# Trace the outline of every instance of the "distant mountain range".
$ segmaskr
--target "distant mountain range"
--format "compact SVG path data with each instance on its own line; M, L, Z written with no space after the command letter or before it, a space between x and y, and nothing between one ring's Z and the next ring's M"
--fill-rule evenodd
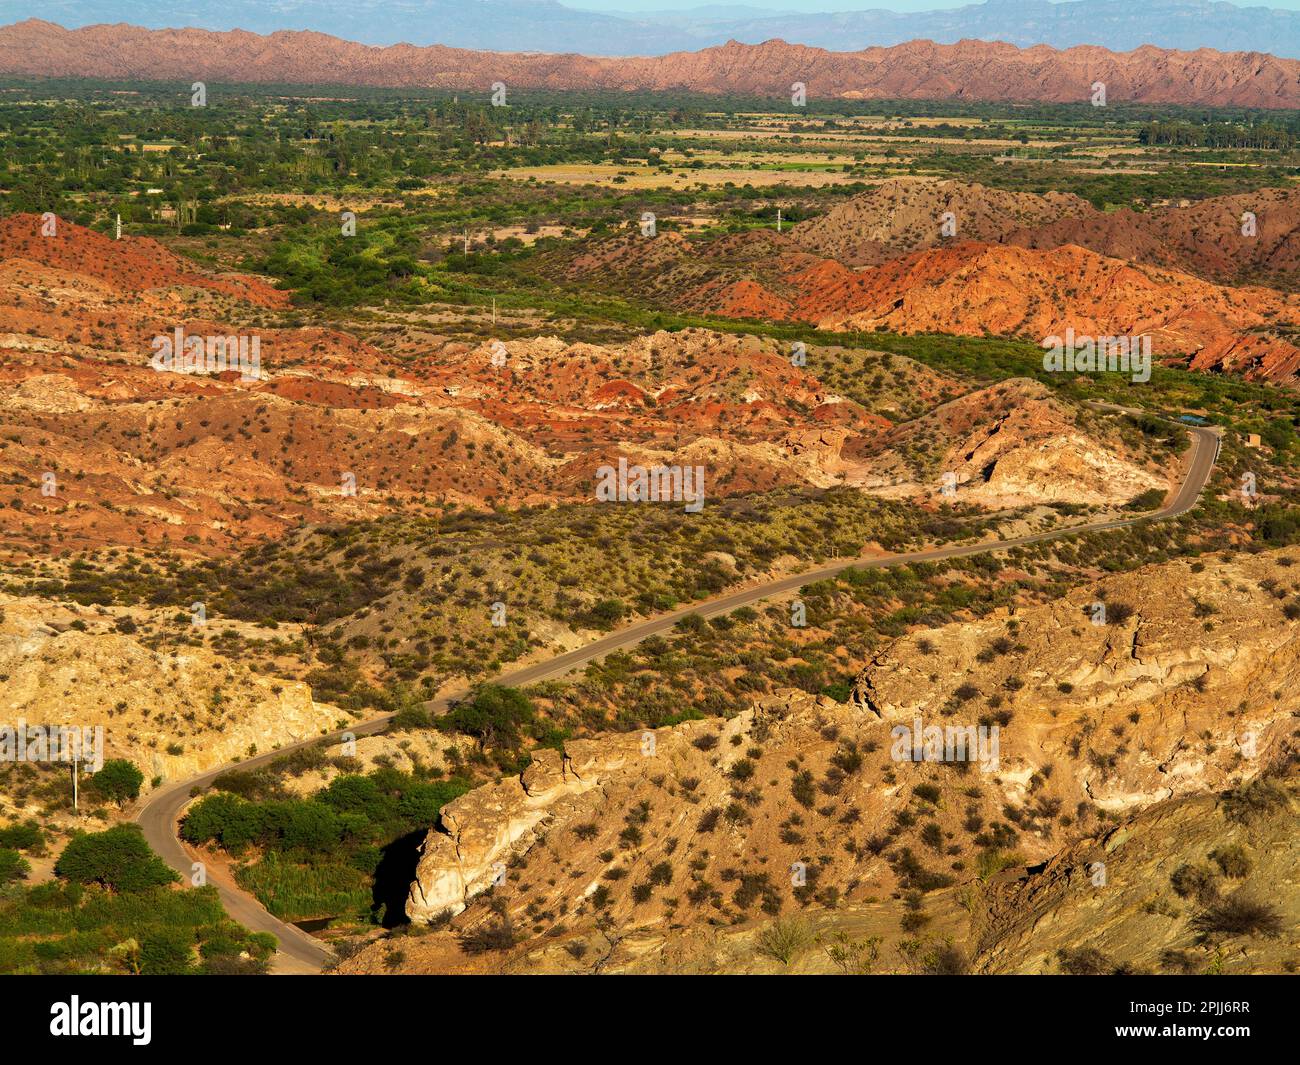
M754 44L773 37L836 50L854 50L875 45L886 46L920 38L948 44L967 39L1002 41L1024 47L1045 43L1059 49L1090 44L1124 52L1148 44L1185 51L1208 47L1223 51L1259 51L1287 57L1300 57L1300 12L1249 7L1205 0L1080 0L1058 3L1047 0L991 0L954 9L904 13L882 10L819 14L792 14L744 19L714 20L691 17L690 12L658 15L663 24L712 39L700 43L717 44L722 37Z
M967 40L951 46L924 41L838 53L775 40L753 46L737 43L659 57L603 57L462 50L438 45L372 47L313 32L282 31L264 37L244 31L152 30L116 24L69 30L38 19L0 28L0 74L113 79L430 87L486 91L497 80L519 89L695 92L789 98L792 84L805 83L809 97L1087 102L1094 82L1105 83L1110 104L1129 102L1294 109L1300 107L1300 61L1258 54L1163 50L1150 46L1122 54L1091 46L1060 50Z
M953 9L908 13L880 10L814 14L771 11L748 5L715 4L687 10L616 16L565 6L552 0L175 0L165 5L143 0L0 0L0 24L37 17L69 27L123 23L150 28L191 27L218 30L242 29L264 34L282 30L314 30L372 46L404 43L502 51L535 51L613 56L650 56L717 45L731 40L756 44L773 38L840 51L892 45L920 38L948 44L964 39L1003 41L1024 47L1043 43L1059 48L1091 44L1122 52L1147 44L1182 50L1261 51L1284 57L1300 57L1300 13L1203 0L1069 0L995 0Z

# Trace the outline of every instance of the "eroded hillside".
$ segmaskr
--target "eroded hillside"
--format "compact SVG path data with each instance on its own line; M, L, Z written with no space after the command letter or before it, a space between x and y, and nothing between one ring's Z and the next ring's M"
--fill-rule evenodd
M145 239L116 241L62 220L50 236L36 215L15 215L0 226L0 319L6 355L0 374L0 469L6 483L0 523L12 552L36 538L50 551L125 544L216 554L326 520L367 520L397 513L430 515L443 506L525 506L594 499L599 469L619 465L704 469L706 499L796 486L883 485L893 495L933 492L936 470L879 476L876 455L893 447L901 424L966 392L976 407L984 398L970 383L894 355L856 351L848 366L854 397L824 383L829 359L773 340L696 330L657 332L620 344L575 343L552 336L474 344L425 334L397 337L383 349L340 330L284 323L285 294L258 278L203 272ZM1051 418L1038 418L1034 401L1023 418L1000 425L999 451L1078 450L1126 472L1114 477L1063 478L1047 495L1024 485L968 493L969 503L994 507L1054 499L1087 505L1119 505L1169 479L1161 456L1135 456L1103 422L1069 426L1059 405ZM160 372L154 353L177 334L258 342L256 365L203 366L204 372ZM955 443L948 461L963 485L975 475L964 468L982 444L975 438Z
M402 943L408 971L762 971L782 967L769 950L774 918L805 926L806 967L832 972L833 956L811 947L879 935L883 967L923 968L906 941L919 940L931 954L956 947L970 965L990 971L1063 971L1085 962L1058 952L1095 949L1109 966L1169 967L1166 949L1186 956L1177 966L1272 972L1300 962L1293 918L1299 901L1287 862L1294 835L1295 699L1300 643L1288 618L1300 600L1293 553L1151 567L1073 592L1059 602L900 638L864 669L848 702L786 691L733 718L568 743L564 755L543 749L524 773L479 788L449 804L425 843L406 910L436 929ZM1278 908L1259 953L1205 915L1239 889ZM1238 845L1249 853L1193 892L1180 864L1206 865ZM951 747L949 728L972 729L967 757L932 762L933 727ZM377 943L343 966L343 971L379 971L388 947ZM1111 889L1092 884L1095 861L1104 862Z
M541 261L548 275L603 290L634 291L660 305L736 318L811 323L822 329L1024 337L1036 343L1071 332L1092 337L1148 336L1156 359L1198 370L1237 373L1253 379L1292 382L1300 365L1300 352L1291 340L1298 314L1292 288L1298 215L1292 190L1271 190L1168 206L1147 212L1101 213L1076 196L1009 192L966 182L892 179L783 234L764 229L694 240L670 230L654 238L620 234L551 253Z
M142 770L149 788L329 731L349 719L339 708L315 701L307 683L263 674L189 634L196 631L187 614L182 625L160 611L143 609L110 610L55 604L46 599L1 596L0 609L0 713L7 726L102 729L101 759L127 759ZM37 815L48 827L72 825L70 764L32 761L0 764L0 812L15 820ZM162 620L163 639L144 639L144 627Z

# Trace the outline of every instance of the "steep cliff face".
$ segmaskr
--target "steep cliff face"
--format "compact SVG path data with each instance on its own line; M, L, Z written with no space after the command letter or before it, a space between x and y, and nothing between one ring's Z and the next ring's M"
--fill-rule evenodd
M563 753L550 749L540 750L524 773L475 790L444 807L439 828L428 833L406 907L407 916L418 922L465 909L466 901L501 880L508 863L537 843L542 825L568 824L598 812L611 788L634 786L667 771L676 776L707 768L708 758L692 741L706 735L714 742L719 734L714 723L690 722L676 728L571 742ZM723 728L724 735L741 735L750 718L746 715Z
M1055 764L1054 784L1067 774L1079 792L1103 809L1119 811L1184 794L1222 788L1275 755L1296 709L1295 683L1300 674L1300 632L1284 611L1297 601L1299 575L1285 556L1263 555L1150 567L1072 593L1054 605L937 629L895 641L860 677L852 698L891 722L942 721L996 712L1012 715L1002 732L1013 775L1026 779Z
M922 927L903 928L897 899L869 899L828 908L811 906L778 922L767 917L732 925L717 921L636 924L608 921L533 939L510 952L465 955L450 932L404 939L401 972L620 973L774 973L797 974L972 972L991 974L1097 974L1145 972L1179 974L1282 974L1300 972L1300 880L1296 875L1300 836L1294 829L1300 802L1300 778L1293 773L1264 778L1234 792L1178 798L1134 813L1100 836L1065 848L1038 869L1014 868L926 894ZM345 963L342 971L364 973L393 971L383 949L376 944Z

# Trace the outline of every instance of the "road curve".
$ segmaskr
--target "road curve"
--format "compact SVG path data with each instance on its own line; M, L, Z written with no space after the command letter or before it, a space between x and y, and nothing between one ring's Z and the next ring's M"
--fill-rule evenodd
M1144 521L1169 519L1194 508L1217 460L1221 439L1216 428L1189 427L1193 445L1183 481L1173 499L1157 511L1112 520L1040 532L1010 539L949 546L907 553L839 561L797 574L718 596L627 627L579 648L537 663L499 674L494 680L503 685L520 686L562 676L606 655L667 631L690 613L709 618L770 598L779 597L852 568L883 568L915 562L965 557L1078 534L1117 529ZM203 789L224 771L261 766L298 748L350 734L360 737L381 730L393 715L384 715L325 736L317 736L182 780L150 794L138 807L135 817L152 849L189 881L194 860L177 837L177 824L195 789ZM317 973L333 956L323 944L298 928L271 916L255 898L215 875L211 878L230 917L251 930L271 932L280 943L272 971L283 973ZM431 711L443 711L455 694L426 704ZM1125 409L1098 403L1096 407L1118 411Z

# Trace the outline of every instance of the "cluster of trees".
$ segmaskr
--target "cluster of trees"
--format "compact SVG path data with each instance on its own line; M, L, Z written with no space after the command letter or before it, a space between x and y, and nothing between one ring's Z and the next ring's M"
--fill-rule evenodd
M56 873L81 882L98 882L107 887L120 888L128 880L135 891L144 883L133 879L137 876L148 877L168 870L154 857L157 866L150 871L146 869L151 853L138 833L131 834L132 826L126 826L126 831L74 837L56 866ZM0 887L25 880L31 871L30 863L23 854L40 855L45 853L46 835L35 820L0 827ZM86 783L86 792L120 805L138 796L143 782L143 774L131 761L117 759L108 761ZM166 877L158 883L171 882Z
M0 973L66 973L113 972L149 975L262 972L277 946L273 935L250 932L226 918L214 886L176 890L180 877L152 852L136 824L122 824L100 832L74 834L57 860L54 880L32 887L7 890L0 911ZM38 847L44 840L36 825L18 825L0 830L0 846Z
M618 93L563 94L510 91L506 106L492 107L489 92L454 94L439 90L359 90L344 100L292 100L276 89L225 90L205 108L190 108L188 86L138 88L131 110L122 109L110 86L66 83L27 90L15 86L13 100L0 106L0 135L7 147L0 165L0 210L56 211L66 218L106 226L117 213L136 231L173 229L196 235L227 228L235 236L261 226L292 223L298 205L253 203L243 195L265 191L319 192L364 189L410 191L433 179L482 175L503 167L653 159L656 150L682 148L678 129L723 130L750 123L749 114L786 109L782 101ZM1012 137L1023 141L1062 130L1075 137L1096 126L1095 108L1046 104L1027 107L947 101L872 101L867 109L901 117L928 115L983 119L981 126L918 126L892 131L901 137L962 135ZM1148 143L1282 149L1293 147L1295 131L1290 121L1242 112L1195 113L1114 108L1106 116ZM927 156L922 165L957 175L965 165L976 168L970 176L1004 185L1021 180L1013 171L982 156L959 152ZM813 99L803 111L810 127L833 128L837 117L862 114L862 102ZM1107 183L1117 178L1029 167L1022 170L1025 182ZM1179 195L1177 173L1145 178L1165 195ZM1206 175L1198 170L1193 180L1219 183L1191 190L1196 196L1221 191L1226 175ZM403 278L401 254L389 265L388 285ZM707 138L695 144L703 150L728 145ZM832 187L815 194L822 198L840 194ZM164 203L176 212L164 221Z
M254 801L226 792L213 792L194 805L180 826L183 840L196 844L214 843L236 854L251 845L287 852L311 863L344 859L379 862L376 846L436 823L442 805L468 790L468 782L458 779L425 781L392 769L380 769L369 775L342 775L311 798Z
M1296 131L1269 120L1247 124L1208 121L1199 123L1175 120L1167 121L1153 120L1138 131L1138 140L1140 144L1220 148L1227 149L1263 149L1290 150L1296 146Z
M204 108L190 107L188 89L159 87L138 93L130 110L123 110L108 86L66 84L56 91L69 98L52 100L47 86L0 108L0 135L7 147L0 164L0 208L10 211L53 211L79 222L104 224L116 213L133 227L172 228L195 236L225 226L236 234L274 221L287 205L252 205L231 198L261 190L314 192L345 187L412 189L437 176L457 176L497 167L602 160L626 140L618 131L633 130L642 138L701 114L647 99L633 108L615 95L601 102L511 93L506 107L492 107L487 92L460 97L441 92L366 92L349 99L284 104L281 92L254 90L233 95L227 91ZM164 203L176 210L169 220L161 218Z
M478 740L483 747L514 751L523 744L525 729L532 729L537 723L536 710L530 699L517 689L494 684L483 684L467 698L455 704L450 711L435 722L441 730L470 736Z
M397 715L392 725L397 729L418 729L434 727L441 731L470 737L477 741L484 760L491 757L502 772L520 771L529 761L527 750L531 744L561 748L569 733L542 718L531 700L518 689L490 683L479 684L467 697L454 703L445 715L434 718L421 704L413 703Z
M180 826L182 839L198 845L213 844L239 856L255 847L260 853L236 871L239 884L256 895L269 910L287 920L328 917L389 924L403 921L402 904L409 885L418 844L437 822L442 806L471 787L465 778L425 779L384 767L367 775L344 774L310 797L250 799L225 790L210 793L193 806ZM217 787L236 787L251 793L280 790L274 778L235 780L249 774L230 774L218 780Z
M1262 539L1271 546L1285 546L1300 542L1300 509L1274 504L1262 509L1256 517L1256 526Z
M350 306L373 300L400 299L417 302L423 298L422 290L412 282L418 271L419 240L413 227L385 226L382 230L363 225L354 236L343 237L337 229L300 232L296 238L276 240L258 270L281 279L284 285L294 290L294 300L298 303L320 303L329 306Z

